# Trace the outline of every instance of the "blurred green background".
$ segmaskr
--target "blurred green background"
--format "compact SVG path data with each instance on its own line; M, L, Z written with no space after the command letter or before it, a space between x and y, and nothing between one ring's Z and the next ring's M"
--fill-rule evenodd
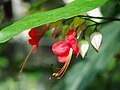
M51 48L52 44L56 41L55 40L49 37L45 37L41 40L39 45L40 45L36 57L34 53L30 56L30 57L23 71L22 75L19 80L17 77L19 73L20 67L25 58L29 52L31 48L31 46L27 44L28 37L27 32L29 31L26 31L16 36L12 39L10 40L6 43L0 44L0 90L120 90L120 21L115 21L110 23L102 25L97 29L103 34L103 39L101 47L99 52L98 53L90 46L89 50L85 59L83 59L79 56L80 57L76 60L74 55L68 69L64 77L60 80L49 80L49 78L52 74L53 72L57 71L61 68L63 64L58 63L57 60L57 56L52 54ZM1 0L0 3L0 30L5 27L22 18L28 15L36 12L40 12L64 6L66 4L65 0ZM104 17L113 17L120 18L120 1L118 0L108 0L108 2L104 4L104 5L100 7L100 11Z

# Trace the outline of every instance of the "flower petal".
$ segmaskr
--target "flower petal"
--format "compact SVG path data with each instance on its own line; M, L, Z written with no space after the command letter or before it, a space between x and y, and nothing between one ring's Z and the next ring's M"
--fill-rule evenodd
M31 38L36 36L36 31L37 33L36 28L32 28L29 32L30 33L28 33Z
M29 32L30 33L28 33L31 38L31 39L28 40L29 44L34 45L37 47L37 48L34 49L36 50L38 48L38 44L40 40L46 31L45 29L47 29L46 25L45 27L44 25L40 31L35 30L37 29L36 28L32 28ZM33 47L34 47L34 46L33 45Z
M67 40L70 40L75 37L76 33L75 30L70 30L67 37Z
M72 60L71 59L73 49L71 47L70 49L67 56L66 56L61 55L63 56L59 55L58 57L58 61L62 63L67 62L68 60Z
M40 37L35 37L33 38L28 40L29 44L34 45L35 45L39 43Z
M66 62L67 61L69 56L58 56L58 61L62 63Z
M36 31L36 36L42 37L46 31L43 29L41 30L37 32Z
M52 47L52 51L56 54L60 55L64 55L65 56L69 54L70 47L69 47L67 43L63 41L58 41L60 42L56 42Z
M74 38L72 39L67 41L67 43L71 46L73 50L77 55L78 56L80 52L80 50L78 46L78 43L76 42L78 42L76 38ZM77 57L76 56L76 58L77 58Z

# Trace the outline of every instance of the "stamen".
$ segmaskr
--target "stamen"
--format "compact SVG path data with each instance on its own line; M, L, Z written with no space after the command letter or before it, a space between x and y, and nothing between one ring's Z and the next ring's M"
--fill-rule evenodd
M62 78L64 75L68 67L71 60L72 55L72 51L73 51L71 47L70 49L70 53L69 51L68 59L64 65L61 69L62 70L60 70L57 72L52 74L52 75L53 76L48 79L51 80L55 78L56 76L58 80ZM59 77L58 78L58 76L59 76Z
M19 73L18 77L19 79L22 73L22 71L25 65L28 60L28 59L30 56L32 52L34 47L32 48L31 49L29 53L26 58L22 64L22 66Z
M67 61L60 71L57 72L55 76L58 76L62 74L65 70L69 64L68 60L69 61L68 59Z
M52 80L56 77L49 77L49 80Z
M64 71L63 71L61 76L56 79L61 79L64 75L68 67L71 60L71 58L68 62L68 63L65 68Z

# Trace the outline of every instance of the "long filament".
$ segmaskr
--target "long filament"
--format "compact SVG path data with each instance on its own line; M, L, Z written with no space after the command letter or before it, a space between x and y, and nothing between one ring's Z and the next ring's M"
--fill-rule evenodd
M22 66L19 73L18 77L19 79L22 73L22 71L25 65L28 60L28 59L30 56L32 52L34 47L32 48L31 49L27 56L22 64Z
M68 59L64 65L61 69L62 70L60 70L57 72L52 74L52 77L48 78L51 80L56 77L58 78L56 79L61 79L64 75L68 67L71 60L72 54L72 48L70 48L70 53L69 51Z

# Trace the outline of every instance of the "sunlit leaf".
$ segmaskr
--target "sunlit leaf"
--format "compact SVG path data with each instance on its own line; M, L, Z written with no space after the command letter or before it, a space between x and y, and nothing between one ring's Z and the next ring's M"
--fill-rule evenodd
M78 15L83 14L86 12L91 10L100 6L108 0L75 0L75 1L61 8L56 9L44 12L40 12L32 15L30 15L20 20L5 28L0 31L0 43L6 42L6 41L10 39L14 36L25 30L35 27L36 27L46 24L57 21L63 19L65 19L73 17Z

